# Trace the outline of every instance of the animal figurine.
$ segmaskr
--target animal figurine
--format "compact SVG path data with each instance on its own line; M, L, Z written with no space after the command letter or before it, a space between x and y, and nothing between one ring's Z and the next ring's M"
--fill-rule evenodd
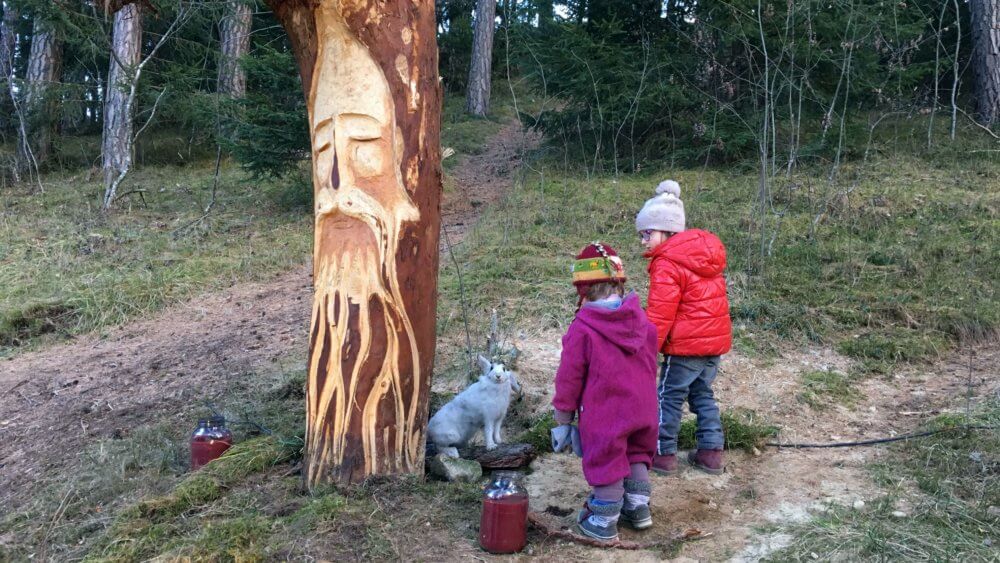
M508 409L512 390L520 393L520 387L514 373L506 368L503 363L494 363L480 355L478 361L482 374L478 381L469 386L441 408L430 420L428 426L428 439L439 452L455 458L459 457L458 447L466 445L479 430L483 429L485 445L488 450L494 450L501 442L501 426Z

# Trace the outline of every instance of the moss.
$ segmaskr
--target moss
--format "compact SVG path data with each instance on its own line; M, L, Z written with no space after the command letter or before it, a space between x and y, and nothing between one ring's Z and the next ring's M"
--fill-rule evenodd
M551 412L546 412L543 416L538 419L530 428L516 437L512 442L519 443L526 443L534 446L535 450L540 453L549 451L551 448L551 429L556 427L557 425Z
M261 472L274 465L289 460L289 450L275 437L261 437L236 444L223 455L187 477L167 495L144 500L121 512L105 536L88 555L88 559L101 559L130 560L147 558L163 544L164 534L168 536L171 525L178 516L200 508L221 498L227 490L250 475Z

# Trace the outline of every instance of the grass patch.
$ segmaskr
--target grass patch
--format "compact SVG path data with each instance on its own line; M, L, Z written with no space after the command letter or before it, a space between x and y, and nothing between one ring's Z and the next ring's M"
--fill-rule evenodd
M815 370L803 373L800 377L802 384L803 390L799 395L799 399L813 408L820 410L828 408L833 404L853 405L857 398L857 394L850 377L834 370Z
M745 409L738 409L729 411L722 411L721 417L725 439L724 449L742 449L750 452L755 448L762 447L764 443L778 434L778 427L766 423L753 411ZM682 422L678 436L678 449L685 450L695 449L697 445L696 433L697 429L696 419L688 418Z
M888 493L859 511L846 507L833 509L813 521L792 526L782 531L796 538L789 547L772 555L771 561L809 561L813 560L872 561L904 560L911 561L997 561L996 541L1000 536L1000 520L996 513L1000 500L1000 432L986 430L967 433L963 431L949 432L892 446L882 462L870 466L876 480ZM976 415L973 424L1000 425L1000 403L986 404ZM951 426L957 421L951 417L932 422L931 427Z
M239 171L230 164L223 168L215 207L209 218L183 231L176 230L200 217L211 196L212 180L209 162L190 166L145 168L133 172L122 192L143 188L144 193L124 197L115 213L102 214L97 205L101 181L63 173L45 176L45 193L7 190L0 194L0 288L0 356L13 354L20 348L51 339L124 323L203 292L246 280L263 279L305 262L310 254L310 218L301 212L282 211L273 201L273 194L285 191L279 183L246 186Z
M777 213L768 215L762 256L759 214L753 202L758 189L757 173L706 169L664 171L615 177L582 175L546 167L532 174L504 201L488 210L477 228L456 249L471 311L500 307L510 325L563 331L573 316L576 300L567 272L573 255L587 242L600 238L615 247L623 258L631 287L644 297L647 289L646 262L634 230L634 216L660 179L671 177L680 181L689 226L715 231L727 245L729 293L737 343L741 350L768 355L778 341L839 346L842 352L885 371L894 363L933 360L957 342L991 337L1000 326L1000 301L995 299L995 280L1000 278L1000 191L982 189L1000 178L1000 161L978 159L973 166L934 164L901 154L893 159L874 159L863 168L850 163L832 183L826 179L827 170L803 168L788 178L777 178L771 188ZM459 283L453 269L443 262L439 319L461 318ZM485 316L472 315L473 331L485 334Z

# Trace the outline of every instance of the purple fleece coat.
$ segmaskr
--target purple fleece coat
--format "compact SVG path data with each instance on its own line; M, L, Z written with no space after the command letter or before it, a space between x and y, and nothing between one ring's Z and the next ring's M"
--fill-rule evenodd
M582 442L584 475L591 486L607 485L629 476L631 463L643 463L650 467L657 440L658 412L656 388L657 331L641 307L637 296L631 292L616 310L585 306L581 308L562 340L563 348L555 382L556 391L551 405L559 411L579 411L579 428Z

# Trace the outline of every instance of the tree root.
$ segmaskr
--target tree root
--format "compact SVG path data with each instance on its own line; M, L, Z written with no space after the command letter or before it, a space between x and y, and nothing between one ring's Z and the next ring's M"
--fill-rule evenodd
M698 540L710 537L712 534L694 528L690 528L681 532L666 540L651 542L638 542L622 540L602 541L576 534L570 531L561 529L546 521L546 517L534 512L529 512L528 517L529 523L548 537L554 537L593 547L633 550L651 549L679 542Z

